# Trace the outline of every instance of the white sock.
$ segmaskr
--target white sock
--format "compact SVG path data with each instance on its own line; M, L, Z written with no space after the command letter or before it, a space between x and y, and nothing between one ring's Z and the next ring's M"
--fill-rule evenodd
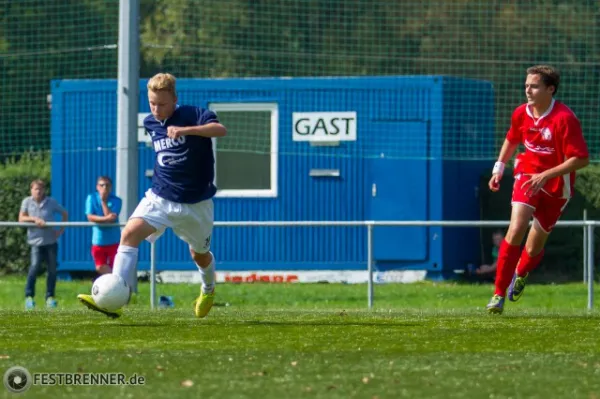
M212 259L208 267L203 268L197 265L200 273L202 285L202 290L205 294L214 291L215 281L215 261L214 256L211 252Z
M137 270L138 248L123 245L119 245L117 253L114 260L113 269L113 274L116 274L122 277L128 284L132 292L137 292Z

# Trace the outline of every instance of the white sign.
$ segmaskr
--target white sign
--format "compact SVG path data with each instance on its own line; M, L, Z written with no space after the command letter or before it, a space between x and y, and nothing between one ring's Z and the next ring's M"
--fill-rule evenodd
M152 141L150 136L145 129L144 126L143 122L146 116L150 115L150 113L138 113L138 124L137 122L138 130L138 142L142 142L151 143L151 140Z
M357 141L357 121L356 112L307 112L307 113L293 112L293 141L318 141L322 142L343 141Z

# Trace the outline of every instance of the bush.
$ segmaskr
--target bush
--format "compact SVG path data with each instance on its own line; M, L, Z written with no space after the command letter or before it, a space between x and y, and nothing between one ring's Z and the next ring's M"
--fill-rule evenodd
M50 156L46 153L26 153L21 156L7 159L0 165L0 211L0 221L17 221L21 203L24 198L30 195L30 182L36 179L43 179L47 184L47 192L50 193ZM27 270L30 258L29 247L26 241L26 228L0 227L0 274L19 272Z
M583 228L571 227L556 227L549 238L546 247L546 252L538 273L532 276L537 280L560 281L581 281L583 276ZM561 220L583 220L584 209L587 209L587 219L600 220L600 165L591 165L578 172L575 188L575 194L569 202ZM487 185L491 175L482 176L480 183L480 197L482 220L509 220L511 209L510 203L513 183L512 170L507 169L504 176L499 193L493 193L488 189ZM482 228L483 246L484 253L489 255L491 250L491 236L494 228ZM600 242L600 229L595 228L595 242ZM600 261L600 252L595 250L595 265ZM487 263L490 259L484 259Z

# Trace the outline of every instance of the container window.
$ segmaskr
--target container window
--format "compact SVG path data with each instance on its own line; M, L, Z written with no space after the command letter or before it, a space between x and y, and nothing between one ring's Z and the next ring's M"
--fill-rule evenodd
M215 154L215 183L219 190L216 197L277 197L277 165L278 109L277 104L269 103L213 103L208 107L218 114L219 121L228 129L228 135L220 139L213 139L213 147Z

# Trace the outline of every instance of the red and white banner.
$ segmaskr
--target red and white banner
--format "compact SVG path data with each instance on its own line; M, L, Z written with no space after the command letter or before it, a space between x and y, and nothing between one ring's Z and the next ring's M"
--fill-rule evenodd
M277 284L284 283L346 283L351 284L364 283L368 282L368 271L333 271L321 270L318 271L216 271L216 277L217 283L273 283ZM372 280L376 283L410 283L425 280L426 271L386 271L384 272L374 272ZM200 277L198 272L190 271L162 271L159 278L165 283L200 283Z

